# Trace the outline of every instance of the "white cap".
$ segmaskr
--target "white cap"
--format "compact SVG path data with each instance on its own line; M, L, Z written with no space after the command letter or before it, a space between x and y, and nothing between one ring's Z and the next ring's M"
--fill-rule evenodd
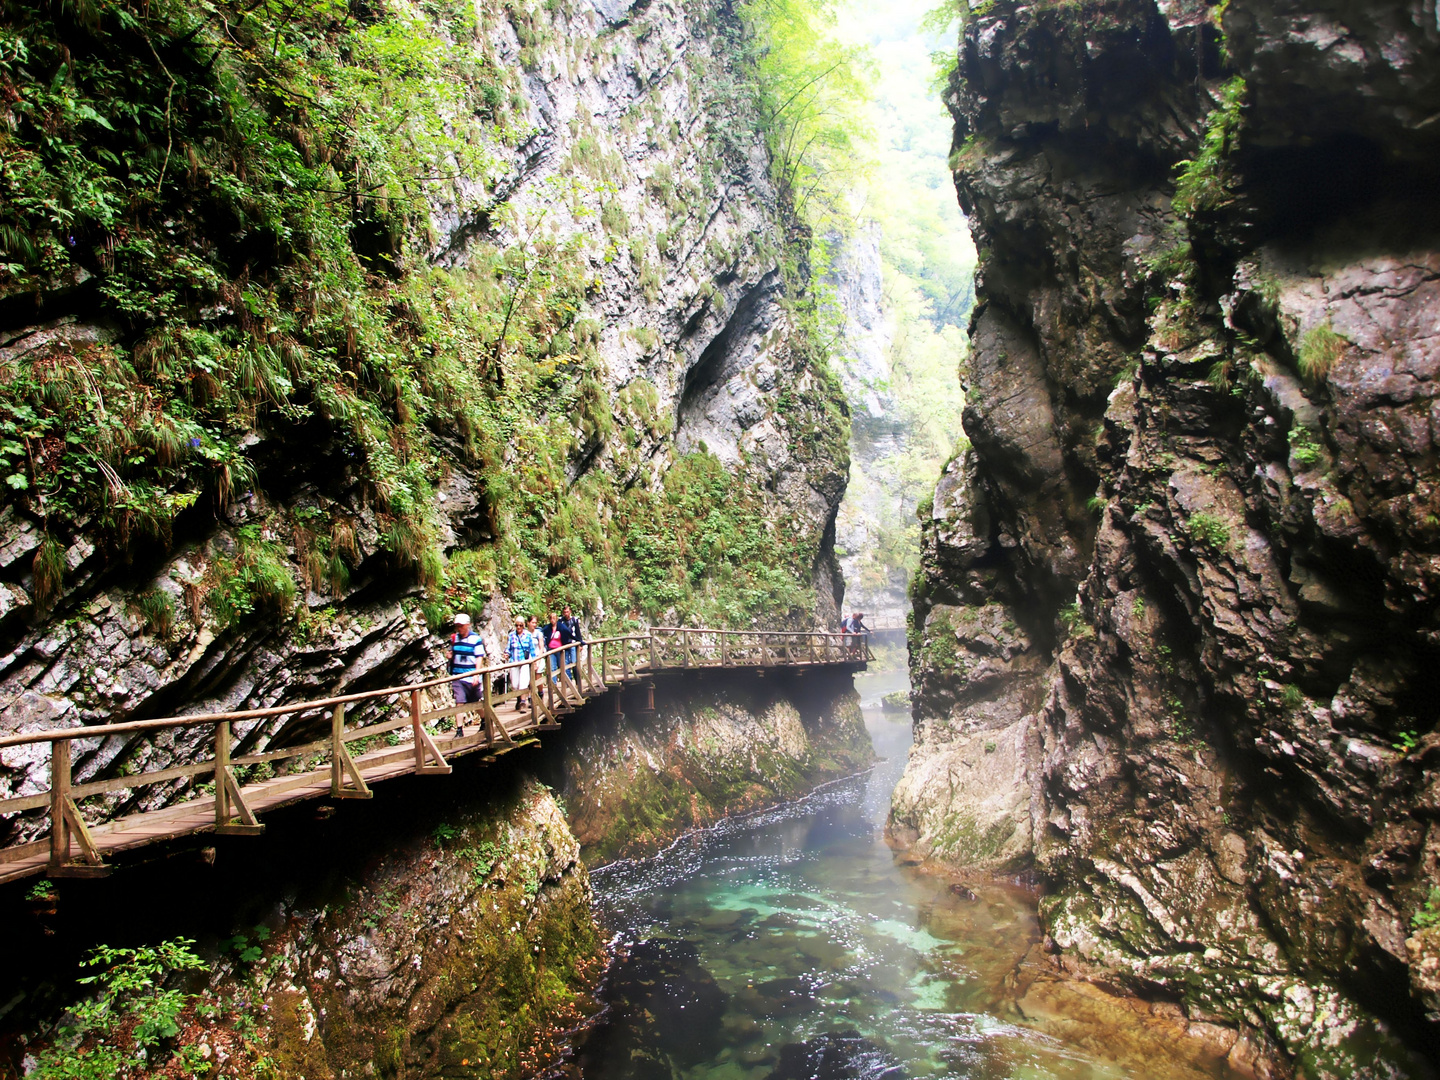
M468 624L472 621L468 614L461 612L454 615L451 621L455 624Z

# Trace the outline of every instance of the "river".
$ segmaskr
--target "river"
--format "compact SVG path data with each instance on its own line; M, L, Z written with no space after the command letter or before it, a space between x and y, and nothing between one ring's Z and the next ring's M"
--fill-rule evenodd
M908 712L882 712L881 695L907 686L904 671L857 677L867 725L881 762L869 772L831 785L800 801L687 836L654 859L605 867L591 874L600 914L620 956L603 991L607 1011L564 1071L587 1080L899 1080L903 1077L968 1077L977 1080L1095 1080L1114 1077L1195 1078L1225 1075L1193 1063L1189 1041L1176 1041L1168 1024L1086 986L1045 977L1032 949L1040 939L1033 892L1011 882L972 883L969 895L895 857L882 836L886 812L911 742Z

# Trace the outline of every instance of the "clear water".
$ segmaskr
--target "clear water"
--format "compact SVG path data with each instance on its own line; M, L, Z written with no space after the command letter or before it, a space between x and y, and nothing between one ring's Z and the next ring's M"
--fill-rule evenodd
M1035 964L1021 965L1039 936L1032 894L1004 881L975 887L973 897L952 892L947 881L920 873L896 858L881 835L892 789L901 772L911 740L908 714L879 711L880 696L906 685L903 671L857 678L876 751L885 760L868 774L829 786L805 800L685 838L655 859L605 868L592 874L603 920L630 961L618 964L605 993L608 1013L566 1071L590 1080L840 1080L952 1077L1081 1080L1116 1077L1197 1077L1218 1075L1185 1060L1169 1029L1100 995L1045 979L1033 982Z

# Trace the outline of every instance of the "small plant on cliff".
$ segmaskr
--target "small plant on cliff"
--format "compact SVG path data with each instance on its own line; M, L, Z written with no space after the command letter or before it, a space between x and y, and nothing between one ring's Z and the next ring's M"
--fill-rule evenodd
M1407 755L1415 749L1418 744L1418 737L1416 731L1411 730L1402 732L1397 735L1397 740L1392 745L1395 750Z
M155 947L127 948L96 947L81 964L98 972L78 979L81 985L95 988L94 996L72 1008L58 1031L53 1046L37 1054L35 1068L28 1074L41 1080L97 1080L112 1077L127 1067L141 1066L149 1060L155 1047L179 1034L178 1016L194 996L177 989L166 989L164 984L173 973L205 968L203 961L192 951L194 940L176 937Z
M1312 328L1303 335L1298 352L1297 360L1300 373L1308 380L1315 382L1323 380L1343 354L1348 339L1338 333L1327 323Z
M211 569L215 583L206 599L221 627L228 627L251 615L278 617L288 613L295 600L297 588L283 549L276 543L261 539L259 525L246 525L239 530L234 556L217 556Z
M1082 639L1093 637L1095 633L1078 602L1073 602L1060 609L1059 616L1060 620L1065 629L1067 635Z
M63 582L65 567L65 549L47 534L37 549L32 564L34 602L38 609L46 610L59 595Z
M1233 200L1235 182L1226 163L1242 125L1244 102L1247 89L1244 79L1236 76L1221 86L1219 107L1208 114L1199 153L1193 158L1177 163L1178 174L1173 204L1177 213L1187 217L1199 212L1212 211Z
M1423 905L1413 916L1411 921L1413 929L1420 930L1428 929L1440 924L1440 886L1432 887L1426 900Z
M1291 458L1303 468L1309 468L1321 463L1324 457L1323 449L1308 429L1298 425L1289 432L1287 437L1291 447Z
M133 602L136 613L141 620L147 632L158 637L168 637L173 629L175 622L175 605L170 595L163 590L155 589L136 595Z
M1222 551L1230 545L1231 537L1230 526L1218 516L1204 512L1197 512L1188 518L1187 525L1191 538L1217 551Z

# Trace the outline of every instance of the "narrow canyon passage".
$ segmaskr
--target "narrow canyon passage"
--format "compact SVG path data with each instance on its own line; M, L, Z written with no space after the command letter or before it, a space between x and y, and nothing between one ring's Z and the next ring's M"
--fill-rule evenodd
M0 0L0 867L0 1080L1200 1080L1437 1080L1440 1044L1440 0ZM680 664L631 666L551 710L567 652L607 639ZM874 663L771 663L781 634L839 657L873 627ZM721 662L691 666L707 627Z
M730 820L679 840L654 858L608 866L591 874L601 924L619 958L600 995L606 1009L562 1074L592 1080L677 1076L689 1080L896 1080L913 1077L1193 1080L1229 1074L1189 1039L1171 1016L1055 979L1028 956L1042 941L1033 890L1005 879L958 885L898 859L882 837L892 793L912 744L907 714L881 708L883 695L909 689L903 670L857 676L865 724L881 761L863 775L836 781L794 803Z

